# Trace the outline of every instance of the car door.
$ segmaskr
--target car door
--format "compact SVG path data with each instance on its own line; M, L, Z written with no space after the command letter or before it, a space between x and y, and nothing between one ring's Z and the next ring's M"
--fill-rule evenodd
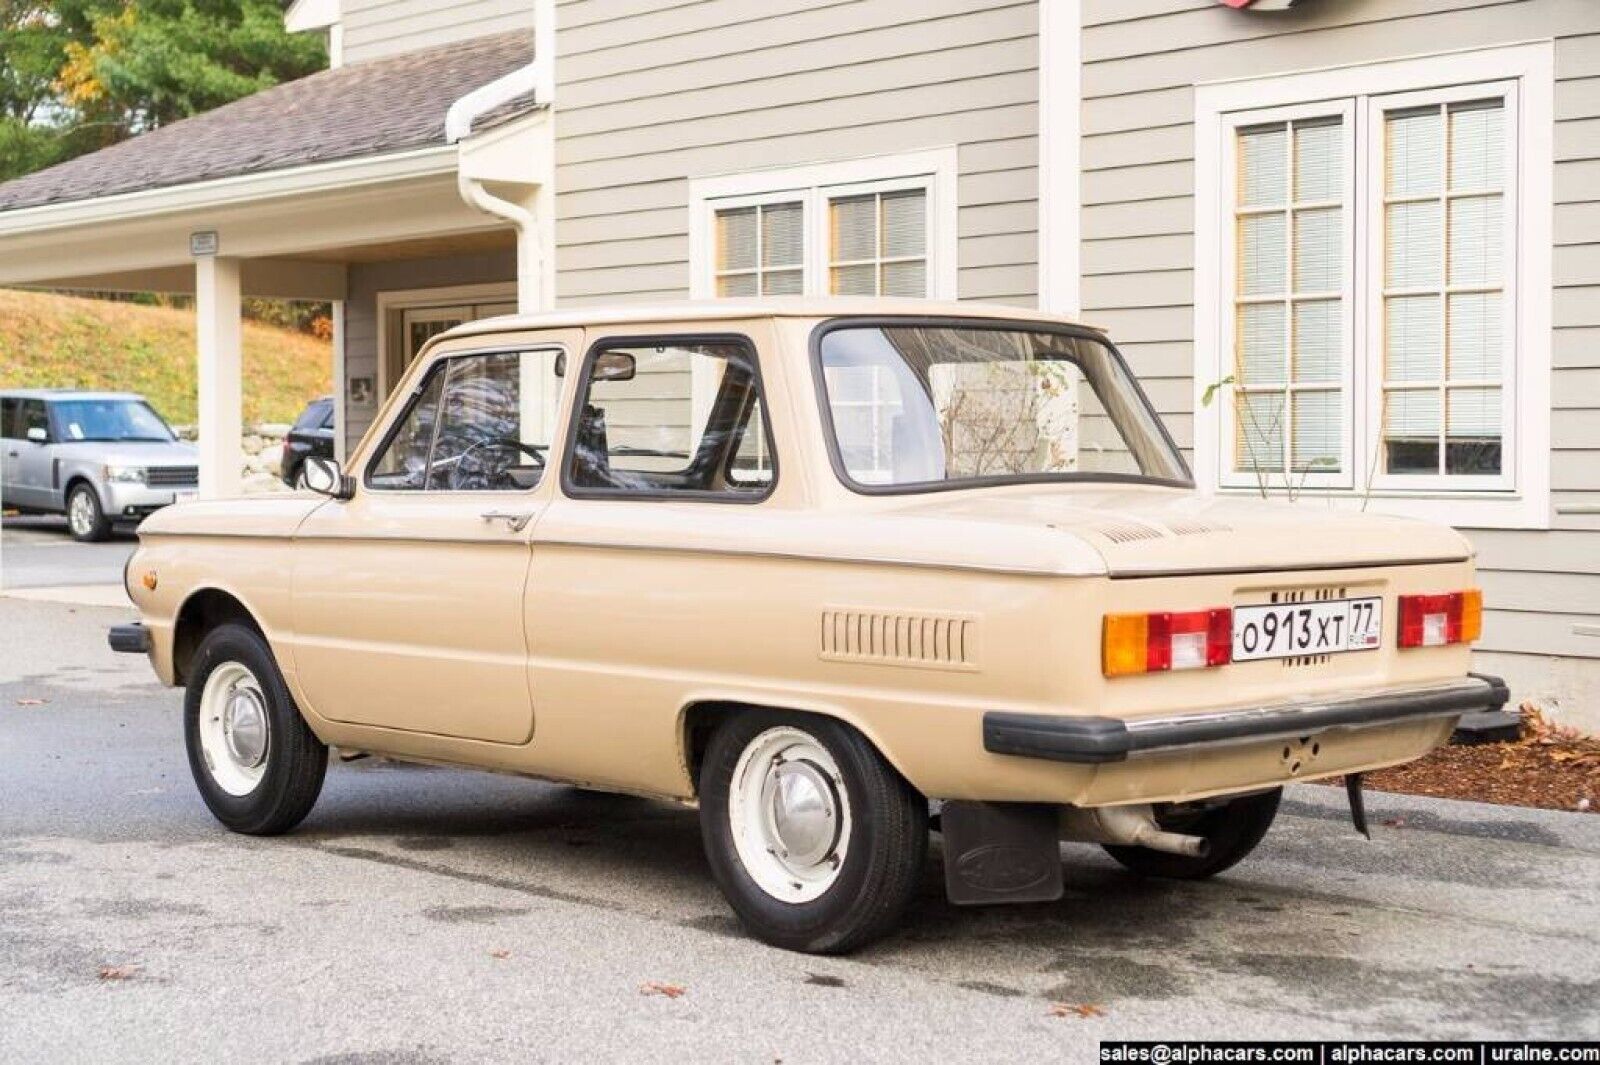
M52 433L46 402L38 399L22 399L19 408L19 434L22 438L11 450L17 452L16 482L13 499L18 505L39 508L59 508L62 504L55 494L54 473L54 448L50 442L39 442L28 438L31 431L44 431L47 441L54 441L57 437Z
M542 700L532 766L554 776L643 791L672 792L682 778L679 717L688 685L715 692L720 681L736 682L761 652L713 622L758 614L762 592L744 581L748 570L726 553L703 549L753 533L775 501L777 470L756 353L761 334L749 325L738 333L609 334L590 349L574 381L560 488L535 533L528 599L532 686Z
M526 744L532 735L534 710L529 688L523 595L529 568L531 531L546 503L548 477L542 468L554 436L559 387L557 371L570 338L557 335L531 345L431 355L408 380L410 390L373 450L356 457L354 498L324 504L301 525L293 555L294 666L301 693L315 713L334 721L505 744Z

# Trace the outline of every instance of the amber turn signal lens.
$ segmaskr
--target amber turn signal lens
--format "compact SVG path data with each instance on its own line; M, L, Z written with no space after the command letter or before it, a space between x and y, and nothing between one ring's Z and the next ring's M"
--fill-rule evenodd
M149 591L155 591L158 586L158 576L156 571L148 571L143 575L141 584Z
M1462 642L1469 643L1475 642L1482 637L1483 605L1481 589L1475 588L1462 592L1462 612L1460 634Z
M1104 619L1103 646L1103 672L1108 677L1142 673L1147 671L1148 644L1148 614L1132 615L1107 615Z

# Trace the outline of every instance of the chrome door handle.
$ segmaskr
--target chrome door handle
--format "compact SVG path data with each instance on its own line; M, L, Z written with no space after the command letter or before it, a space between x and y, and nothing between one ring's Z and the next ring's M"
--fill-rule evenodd
M531 521L534 515L530 512L520 513L500 511L489 511L481 515L484 522L504 521L509 531L514 533L521 532Z

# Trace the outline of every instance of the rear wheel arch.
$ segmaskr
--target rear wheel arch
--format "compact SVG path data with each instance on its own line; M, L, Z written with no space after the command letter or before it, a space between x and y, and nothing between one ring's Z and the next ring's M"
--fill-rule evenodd
M193 591L179 608L174 625L172 652L174 683L181 685L185 683L193 656L209 633L223 624L236 623L252 629L265 639L265 630L248 606L234 594L219 588L209 587Z
M898 760L876 734L849 715L831 708L806 707L751 700L727 699L704 699L690 702L684 706L679 715L679 743L680 759L696 798L699 792L700 773L714 733L724 721L739 713L750 712L765 712L835 721L860 735L904 779L915 789L916 785L904 771Z

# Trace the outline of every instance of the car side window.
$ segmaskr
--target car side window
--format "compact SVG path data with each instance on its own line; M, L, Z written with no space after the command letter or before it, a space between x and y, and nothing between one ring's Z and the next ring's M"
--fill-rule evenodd
M514 492L534 488L543 477L554 423L554 398L559 390L555 373L559 354L552 351L477 353L443 360L433 366L371 466L367 478L367 487L382 491L435 491Z
M32 429L42 429L49 435L49 420L46 405L42 400L25 400L21 402L20 415L19 437L25 438Z
M23 434L18 423L19 399L6 397L0 399L0 438L19 439Z
M611 341L593 350L585 363L566 470L569 494L691 496L726 501L757 501L769 495L775 479L773 453L754 347L744 338Z

